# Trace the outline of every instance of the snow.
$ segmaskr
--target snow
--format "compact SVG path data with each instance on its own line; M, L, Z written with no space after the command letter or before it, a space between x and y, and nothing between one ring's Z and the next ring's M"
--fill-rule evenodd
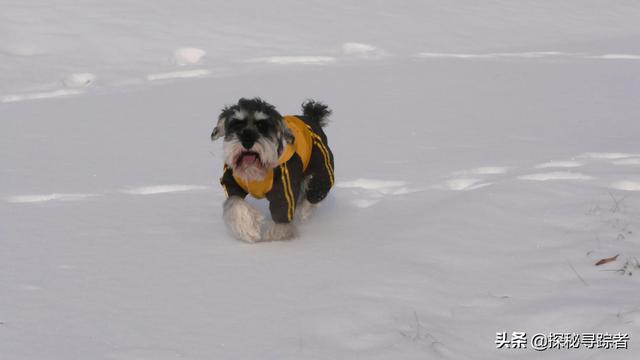
M175 184L173 185L161 185L145 186L123 190L124 193L135 195L144 195L157 194L179 192L185 191L204 190L208 188L206 186L190 185L179 185Z
M418 54L419 57L428 58L447 58L470 59L484 59L507 58L538 58L545 57L568 56L575 56L575 54L569 54L553 51L536 51L534 52L503 53L480 53L476 54L462 53L439 53L423 52Z
M355 42L349 42L342 44L342 52L347 55L350 55L358 57L380 57L386 55L384 51L380 49L373 45Z
M332 57L326 56L272 56L270 57L258 58L246 60L250 63L259 63L263 62L266 63L286 65L291 64L297 64L318 65L330 63L335 61L336 59Z
M188 47L180 48L175 51L174 55L174 59L177 65L184 66L194 64L199 64L202 60L202 58L206 55L206 51L198 48Z
M14 196L7 198L7 202L12 203L27 203L42 202L56 200L78 200L99 195L95 194L66 194L52 193L54 194L34 195L30 195Z
M626 158L628 159L624 159L613 161L612 163L616 165L640 165L640 158Z
M579 157L584 157L594 159L614 160L621 159L625 159L640 156L640 155L636 154L623 153L609 152L603 152L601 153L598 152L594 153L587 153L579 155Z
M606 59L623 60L640 60L640 55L626 54L604 54L606 55L594 56L594 58Z
M491 185L493 183L480 183L483 179L473 178L458 178L452 179L446 181L444 185L445 189L458 191L465 190L474 190L483 187Z
M66 77L63 82L66 87L75 88L80 88L88 86L96 80L96 75L89 73L75 73L77 74L72 74Z
M9 95L2 97L0 102L6 103L27 100L31 100L52 98L65 96L82 94L83 92L79 90L70 89L66 90L64 89L47 92L37 93L24 94L20 95Z
M574 168L581 167L585 165L583 162L579 161L570 160L564 161L557 161L553 160L551 161L536 165L535 167L539 169L548 168Z
M611 187L615 189L621 190L632 191L640 191L640 181L618 181L611 184Z
M146 79L152 81L157 80L164 80L180 78L205 77L204 76L210 75L211 71L204 69L196 69L192 70L176 71L171 72L154 74L149 74Z
M519 179L526 180L542 181L555 180L589 180L593 178L591 176L575 172L550 172L546 173L536 173L524 175L520 176Z
M503 174L507 172L508 172L508 167L498 166L482 166L484 167L480 167L467 170L464 170L458 173L467 174L465 173L480 175L486 175Z
M640 6L634 2L578 1L424 1L386 2L333 1L221 2L46 1L6 1L0 14L0 346L3 360L118 359L505 359L509 358L636 359L640 324L639 279L640 158L638 110ZM336 160L336 186L309 221L299 225L299 238L285 242L247 244L229 237L222 220L222 144L208 141L220 109L241 97L259 96L276 105L282 113L296 114L307 97L325 101L334 111L327 132ZM628 350L596 349L496 349L496 332L624 332L630 334ZM618 254L618 259L597 267L596 261ZM266 214L266 202L250 200Z
M417 57L422 58L442 58L465 59L496 59L503 58L520 59L543 58L575 58L590 59L613 60L640 60L640 55L630 54L606 54L598 55L579 53L569 53L554 51L535 51L531 52L496 53L445 53L423 52L417 54Z

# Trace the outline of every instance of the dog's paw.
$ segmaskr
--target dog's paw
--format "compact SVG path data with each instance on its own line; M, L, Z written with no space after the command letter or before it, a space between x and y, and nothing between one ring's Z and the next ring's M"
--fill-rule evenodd
M274 223L270 228L265 235L265 240L272 241L289 240L295 237L296 233L294 225L290 223Z
M298 215L301 222L303 222L309 219L314 212L317 206L317 204L313 204L307 200L305 199L300 206L298 210Z
M261 240L260 230L264 217L258 210L241 198L236 196L233 196L226 200L223 206L223 217L228 227L234 236L242 240L253 243Z

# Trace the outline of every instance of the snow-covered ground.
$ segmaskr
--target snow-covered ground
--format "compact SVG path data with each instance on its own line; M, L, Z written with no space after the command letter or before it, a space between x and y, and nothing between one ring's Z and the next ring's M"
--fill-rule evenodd
M583 0L556 1L524 0L461 1L437 0L372 1L350 0L279 0L266 3L256 0L217 1L191 0L183 1L71 0L3 0L0 10L0 102L71 95L86 91L125 86L143 86L150 81L184 77L225 77L250 72L261 63L342 63L357 59L389 56L411 57L421 53L434 54L520 53L561 51L577 57L630 56L637 61L640 48L637 36L640 32L640 7L633 1Z
M500 359L505 358L629 359L638 357L640 331L640 234L640 124L636 118L640 108L640 5L633 2L589 1L402 1L277 1L267 6L258 1L50 2L4 1L0 17L0 358L9 360L72 359ZM297 113L304 98L325 100L335 111L327 133L336 158L336 187L311 220L300 226L301 237L289 242L246 244L230 238L221 220L222 190L217 183L222 167L221 144L208 142L219 109L241 96L261 96L286 113ZM496 332L629 333L629 350L595 349L496 349ZM618 254L617 260L596 267L596 261Z

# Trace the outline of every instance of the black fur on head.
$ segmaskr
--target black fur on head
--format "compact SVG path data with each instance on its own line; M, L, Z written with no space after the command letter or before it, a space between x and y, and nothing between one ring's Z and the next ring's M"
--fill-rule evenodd
M224 107L221 112L218 118L218 123L211 135L211 139L215 140L223 136L227 140L234 135L244 139L248 142L256 140L257 136L264 136L271 137L275 140L280 140L277 138L284 138L287 142L292 143L294 138L288 128L284 125L282 115L276 110L274 106L259 98L248 99L242 97L237 104Z
M234 174L246 179L257 180L263 179L268 170L277 166L279 158L283 152L287 143L293 143L295 138L290 129L286 126L282 116L273 106L259 98L247 99L242 97L237 104L223 108L218 118L218 122L211 135L212 141L224 136L224 142L223 146L225 163L233 169Z

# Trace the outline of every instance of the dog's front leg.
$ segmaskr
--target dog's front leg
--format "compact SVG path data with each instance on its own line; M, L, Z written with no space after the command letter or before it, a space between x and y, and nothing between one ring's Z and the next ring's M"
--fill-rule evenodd
M223 217L226 224L234 236L242 240L253 243L261 240L260 231L264 216L255 208L248 203L242 198L238 196L231 196L223 203Z
M314 204L310 202L306 199L304 199L298 211L297 212L299 216L300 221L303 222L308 220L314 212L318 204Z
M288 240L293 239L296 235L295 226L291 223L274 223L271 227L266 233L265 240L273 241Z

